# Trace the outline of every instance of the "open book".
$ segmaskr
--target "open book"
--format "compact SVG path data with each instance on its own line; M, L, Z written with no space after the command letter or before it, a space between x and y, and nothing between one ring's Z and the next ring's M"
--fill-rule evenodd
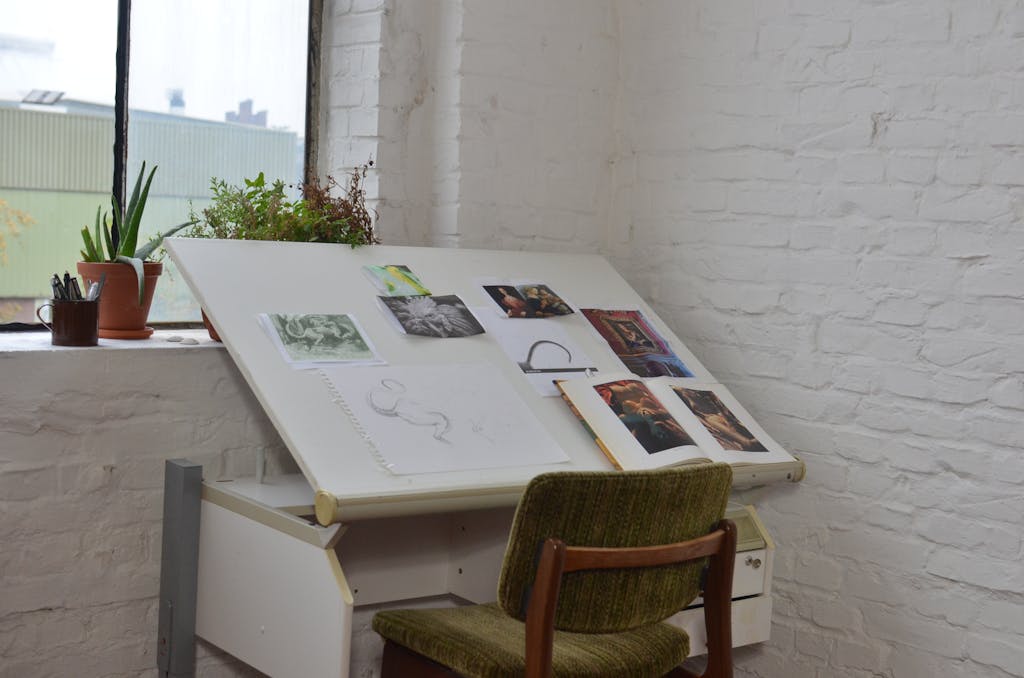
M611 462L619 469L644 469L707 461L724 462L739 465L790 465L798 462L766 433L723 385L689 378L669 377L641 378L629 373L604 373L598 378L585 378L556 382L566 402L592 435Z

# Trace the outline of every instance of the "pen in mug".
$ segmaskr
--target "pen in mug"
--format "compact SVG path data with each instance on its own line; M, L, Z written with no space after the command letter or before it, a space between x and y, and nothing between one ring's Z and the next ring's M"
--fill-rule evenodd
M68 298L66 290L58 275L54 274L51 280L51 285L54 295L54 299L63 300L67 300Z
M73 300L82 302L83 298L77 277L71 277L70 280L71 284L71 288L69 291Z

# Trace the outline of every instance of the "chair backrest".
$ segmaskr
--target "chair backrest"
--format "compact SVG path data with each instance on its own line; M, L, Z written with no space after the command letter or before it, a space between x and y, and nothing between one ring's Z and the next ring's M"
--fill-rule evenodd
M704 464L649 471L623 472L568 472L544 474L532 479L518 505L499 582L498 603L507 614L524 621L531 585L534 579L539 551L545 539L554 536L570 546L607 547L653 546L685 541L709 533L723 516L731 487L732 471L728 464ZM682 609L699 594L701 571L706 560L678 565L628 570L585 571L568 573L563 577L554 624L556 629L578 632L618 632L662 620Z

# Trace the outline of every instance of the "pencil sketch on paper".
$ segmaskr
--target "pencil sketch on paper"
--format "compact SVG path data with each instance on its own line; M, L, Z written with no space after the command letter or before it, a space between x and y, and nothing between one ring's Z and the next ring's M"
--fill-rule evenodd
M418 401L405 395L408 388L401 382L395 379L385 378L380 381L380 386L372 389L366 395L367 402L373 411L387 417L396 417L411 425L432 428L432 438L442 442L451 443L445 436L452 427L451 419L444 413L436 409L429 408Z
M368 441L375 456L391 473L402 474L453 472L506 467L551 464L567 461L567 456L496 366L485 364L447 364L371 367L324 367L321 371L337 401L354 424L356 432Z

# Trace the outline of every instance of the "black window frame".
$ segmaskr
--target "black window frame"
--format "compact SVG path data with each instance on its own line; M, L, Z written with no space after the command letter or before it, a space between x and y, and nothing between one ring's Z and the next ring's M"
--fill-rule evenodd
M114 129L112 194L121 206L126 206L129 109L128 105L129 91L131 0L118 0L115 76ZM321 43L324 5L324 0L308 0L306 86L303 173L303 182L309 182L318 176L320 128ZM39 323L0 323L0 332L36 331L44 327ZM171 321L151 323L163 327L202 327L200 323ZM111 236L115 249L118 244L119 234L112 228Z
M117 27L115 100L114 105L113 186L112 193L122 207L126 204L129 111L128 107L129 91L131 0L118 0ZM308 0L306 90L303 173L304 182L310 182L317 174L319 131L320 71L323 0ZM118 232L113 228L111 236L115 250L118 244Z

